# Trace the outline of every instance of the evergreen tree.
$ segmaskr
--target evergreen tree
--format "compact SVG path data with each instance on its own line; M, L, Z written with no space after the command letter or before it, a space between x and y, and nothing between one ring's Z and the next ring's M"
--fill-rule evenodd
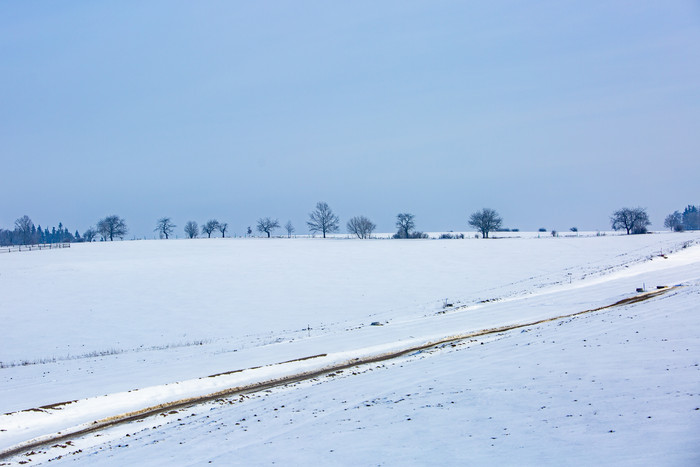
M685 230L700 230L700 213L697 206L692 205L688 205L684 210L682 216L683 226Z

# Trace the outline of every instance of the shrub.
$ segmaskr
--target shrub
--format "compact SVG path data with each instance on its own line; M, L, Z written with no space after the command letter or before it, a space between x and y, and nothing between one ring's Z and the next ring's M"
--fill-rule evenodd
M403 231L399 231L391 237L394 239L425 239L429 238L428 234L426 234L418 231L410 232L407 237Z

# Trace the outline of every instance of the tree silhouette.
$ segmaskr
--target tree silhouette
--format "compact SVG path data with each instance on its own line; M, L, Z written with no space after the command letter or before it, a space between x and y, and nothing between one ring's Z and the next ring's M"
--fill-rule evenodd
M117 215L112 215L100 220L97 224L97 231L106 241L107 237L111 241L113 241L114 237L122 238L127 234L128 230L125 221Z
M339 227L339 220L338 216L334 214L326 202L318 202L314 211L309 214L309 220L307 224L310 232L314 233L321 232L324 239L327 233L333 233L338 231Z
M154 231L158 232L161 237L165 237L167 240L172 233L176 225L174 225L169 217L163 217L158 220L156 227Z
M279 223L277 219L272 220L269 216L265 218L260 218L257 223L257 230L262 233L266 233L269 239L271 237L271 233L274 229L279 228Z
M502 220L496 211L488 208L485 208L472 214L468 222L472 226L481 232L484 239L488 238L489 232L499 229L502 224Z

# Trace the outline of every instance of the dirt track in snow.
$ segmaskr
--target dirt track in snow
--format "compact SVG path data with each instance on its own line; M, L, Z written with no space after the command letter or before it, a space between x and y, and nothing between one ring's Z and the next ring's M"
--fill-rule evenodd
M8 448L0 452L0 460L44 446L62 442L111 427L132 422L169 411L207 402L224 397L254 393L275 387L311 379L340 370L395 359L412 353L429 349L448 344L454 344L467 339L481 337L539 325L548 322L571 318L580 315L645 301L666 293L679 287L674 286L643 293L600 307L525 323L480 330L470 333L454 335L412 346L396 351L374 355L363 358L356 358L337 364L324 367L314 370L243 386L238 386L207 394L173 401L105 418L67 430L33 439ZM74 403L76 401L69 401L26 410L35 411L60 410L62 406ZM325 354L320 354L290 361L266 365L271 366L303 360L309 360L325 356ZM244 371L243 369L206 376L213 377Z

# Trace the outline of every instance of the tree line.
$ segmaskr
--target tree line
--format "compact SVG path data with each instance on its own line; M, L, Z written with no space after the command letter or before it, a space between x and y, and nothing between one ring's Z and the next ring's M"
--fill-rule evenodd
M96 225L85 230L82 236L77 230L72 234L62 223L52 229L35 226L29 217L25 215L16 220L14 230L0 229L0 245L22 245L44 243L110 241L116 238L122 239L128 234L128 228L124 219L116 215L111 215L99 220ZM622 208L613 212L610 218L611 226L614 230L625 230L627 234L644 234L651 223L645 209L638 208ZM320 234L323 238L340 230L340 219L326 202L320 201L309 215L306 225L312 235ZM471 213L467 223L472 227L486 240L490 233L502 230L503 220L495 210L487 208ZM676 211L665 218L664 226L674 231L693 230L700 230L700 209L693 205L688 205L683 212ZM211 218L200 226L196 221L188 221L184 226L184 232L187 238L195 238L206 235L208 239L217 232L225 238L229 227L227 223ZM395 225L397 229L393 239L409 239L428 238L427 234L416 230L415 218L413 214L405 212L397 214ZM345 225L348 233L360 239L370 238L376 228L376 224L363 215L350 218ZM281 227L279 220L269 217L261 217L256 224L256 230L269 238ZM176 226L170 217L163 217L157 220L154 230L161 238L168 239L174 234ZM296 230L290 220L283 227L290 238ZM252 235L252 229L249 225L246 231L246 236Z
M73 233L60 222L57 226L43 228L39 225L35 226L28 216L24 215L15 221L15 226L14 230L9 230L0 228L0 245L4 246L13 245L43 244L54 243L77 242L83 241L83 239L77 230Z
M35 225L29 216L25 215L16 220L14 230L0 228L0 246L17 245L92 242L99 237L103 240L112 240L116 237L122 239L128 231L124 220L116 215L106 217L98 222L96 228L89 228L81 235L77 229L73 234L61 222L55 227L42 229L41 225Z
M625 230L627 234L642 234L647 233L647 228L651 223L645 209L638 207L636 208L623 208L614 212L611 218L611 225L614 230ZM681 232L687 230L700 230L700 209L696 206L692 205L688 205L682 213L677 210L667 216L664 221L664 227L668 228L676 232Z
M665 227L677 232L688 230L700 230L700 209L698 206L688 205L683 211L682 213L677 210L670 214L665 218L664 225Z
M42 243L74 242L111 241L124 238L128 232L126 221L118 215L111 215L99 220L95 227L88 228L81 236L77 230L73 235L59 223L59 230L53 229L52 233L36 228L30 218L26 215L15 221L14 231L0 229L0 245L18 245ZM338 233L340 229L340 219L325 201L317 202L314 210L310 213L306 224L309 232L313 235L319 234L325 239L328 234ZM216 219L211 219L200 225L195 221L188 221L184 226L184 234L190 239L205 236L209 238L218 231L225 238L229 225ZM478 213L474 213L468 223L481 231L484 238L488 238L488 233L500 227L502 222L494 210L485 209ZM396 219L397 232L392 238L403 239L428 238L426 233L415 230L415 216L410 213L399 213ZM351 217L346 224L347 232L361 239L370 238L377 225L364 215ZM177 226L169 216L157 219L154 230L160 238L169 239L174 233ZM279 220L269 217L262 217L257 220L256 230L270 238L280 226ZM289 238L296 230L290 220L283 227ZM247 236L253 235L250 225L245 232Z

